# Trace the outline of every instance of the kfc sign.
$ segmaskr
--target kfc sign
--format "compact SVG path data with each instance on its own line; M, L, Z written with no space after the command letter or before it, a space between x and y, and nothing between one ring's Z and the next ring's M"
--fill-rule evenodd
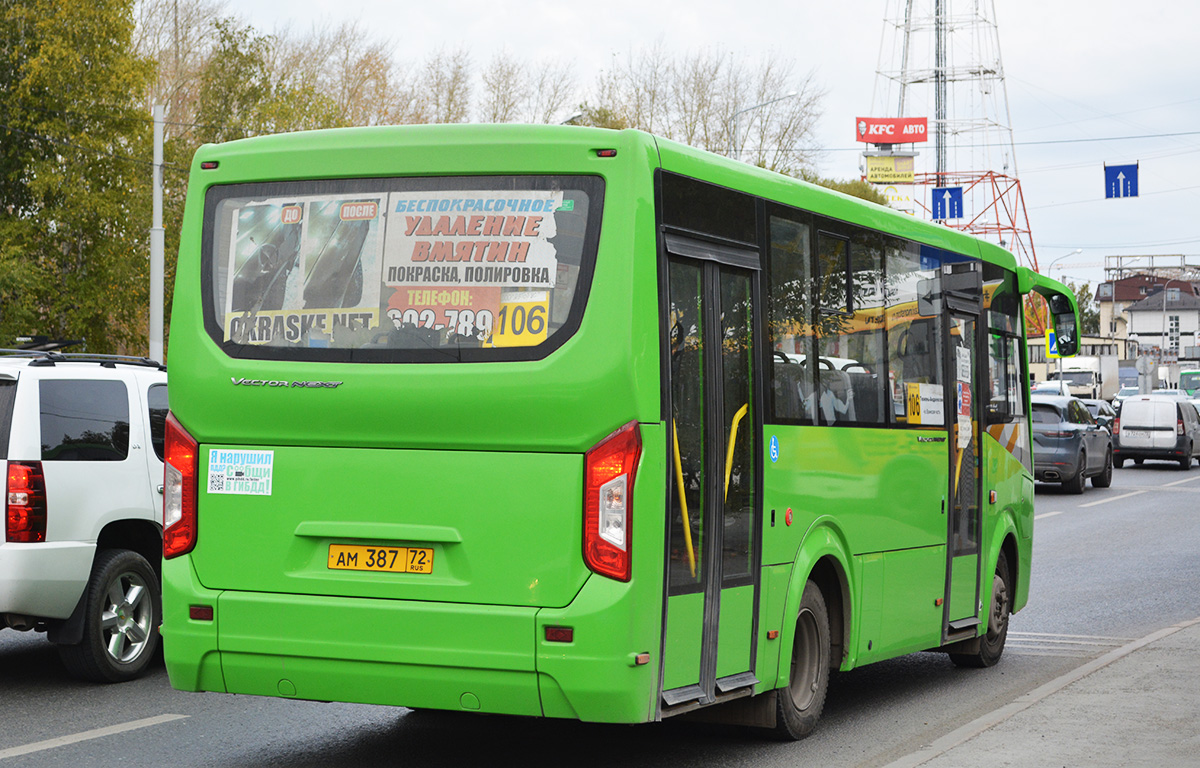
M856 141L877 144L898 144L927 141L927 118L859 118L856 123Z

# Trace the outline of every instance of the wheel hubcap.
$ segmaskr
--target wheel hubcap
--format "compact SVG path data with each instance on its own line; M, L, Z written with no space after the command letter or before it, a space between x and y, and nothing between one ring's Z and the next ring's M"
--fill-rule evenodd
M120 575L110 583L106 596L105 607L101 614L101 628L106 650L110 657L119 663L129 663L137 659L146 647L151 635L153 614L151 598L145 581L136 573L127 572Z
M987 636L989 640L995 640L1002 632L1006 626L1008 613L1007 606L1007 585L997 574L994 578L993 593L993 605L988 627Z
M798 618L793 657L792 679L789 688L789 694L796 709L803 712L811 705L819 685L820 663L819 654L820 638L816 620L811 611L804 610Z

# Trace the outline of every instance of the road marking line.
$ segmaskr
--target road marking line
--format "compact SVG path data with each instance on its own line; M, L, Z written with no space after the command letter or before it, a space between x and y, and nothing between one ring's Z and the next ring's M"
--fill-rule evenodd
M886 768L914 768L943 755L980 734L996 726L1073 683L1150 644L1200 622L1199 617L1157 631L1114 650L1063 675L1019 697L1012 702L978 718L933 741L930 745L887 765Z
M1034 521L1062 514L1063 512L1062 510L1058 510L1034 516Z
M1112 646L1117 645L1119 641L1085 640L1059 639L1051 639L1043 637L1035 638L1014 638L1010 635L1010 639L1017 643L1031 643L1051 645L1073 645L1096 646Z
M0 750L0 760L24 755L129 731L186 718L190 716L177 714L167 714L87 731L12 748Z
M1010 638L1059 638L1068 639L1091 640L1116 641L1122 644L1135 640L1137 638L1070 634L1054 633L1018 632L1010 631L1007 636Z
M1200 480L1200 476L1194 476L1189 478L1168 483L1162 487L1170 487L1180 485L1186 483L1192 482L1196 480Z
M1146 493L1146 491L1140 490L1129 493L1086 504L1080 505L1080 508L1087 508L1116 501L1125 499Z

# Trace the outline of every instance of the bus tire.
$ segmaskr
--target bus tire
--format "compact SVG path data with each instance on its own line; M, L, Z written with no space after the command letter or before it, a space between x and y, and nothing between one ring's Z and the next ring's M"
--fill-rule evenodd
M162 613L159 577L148 561L138 553L123 548L98 552L84 596L85 604L83 637L79 644L58 646L59 655L68 671L74 676L100 683L126 682L141 675L154 657L159 645L159 628Z
M784 740L800 740L811 734L820 718L828 688L831 654L829 617L824 597L816 583L810 580L806 583L797 618L788 686L779 690L776 697L776 734Z
M993 592L986 633L978 639L978 650L965 653L949 653L950 658L956 666L969 668L984 668L993 666L1000 660L1005 644L1011 611L1011 590L1007 560L1005 556L1000 554L993 580Z

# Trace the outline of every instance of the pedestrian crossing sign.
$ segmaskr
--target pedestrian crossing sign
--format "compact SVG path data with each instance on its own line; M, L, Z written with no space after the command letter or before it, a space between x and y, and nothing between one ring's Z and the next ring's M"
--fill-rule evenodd
M1063 357L1058 350L1057 336L1055 331L1049 329L1046 334L1046 342L1047 358L1055 359Z

